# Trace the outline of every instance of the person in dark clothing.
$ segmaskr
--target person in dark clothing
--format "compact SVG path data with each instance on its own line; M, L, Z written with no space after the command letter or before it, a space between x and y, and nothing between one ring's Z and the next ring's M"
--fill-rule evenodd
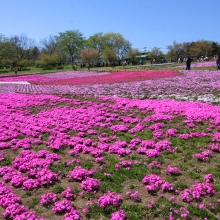
M220 70L220 56L218 54L218 57L216 61L217 69L217 71Z
M191 64L192 60L189 56L186 61L186 70L190 70L191 66Z

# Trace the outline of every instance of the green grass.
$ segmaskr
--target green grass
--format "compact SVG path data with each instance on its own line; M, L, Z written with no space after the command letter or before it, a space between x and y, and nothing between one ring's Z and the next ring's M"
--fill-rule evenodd
M140 204L125 204L123 205L122 206L123 211L124 209L125 214L128 219L136 220L145 219L144 217L146 217L148 211L144 205Z
M188 207L189 213L190 211L190 216L196 216L200 218L201 219L208 218L210 220L218 220L215 215L214 215L211 213L206 209L201 209L193 205L194 204L189 204Z
M55 194L59 194L63 192L64 190L64 189L61 185L57 185L53 187L52 192L57 193Z
M28 202L28 207L29 209L33 209L38 203L39 205L39 198L33 197L29 203Z
M12 158L9 156L5 155L3 160L1 161L0 162L0 166L7 166L11 165L12 161Z

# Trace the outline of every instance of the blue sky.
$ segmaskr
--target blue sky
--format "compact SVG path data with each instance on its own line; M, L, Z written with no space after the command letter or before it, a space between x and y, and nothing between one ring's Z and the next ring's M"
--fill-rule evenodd
M207 40L211 40L220 43L220 31L218 17L220 5L220 0L201 1L197 0L40 0L36 1L32 0L0 0L0 33L8 37L15 35L26 34L28 38L33 38L38 44L42 39L52 35L58 35L59 32L64 32L68 30L78 30L87 38L99 32L107 33L108 32L113 32L122 34L125 39L129 40L133 48L137 48L140 50L150 50L155 46L160 47L165 53L167 45L171 45L175 39L179 44L186 41Z

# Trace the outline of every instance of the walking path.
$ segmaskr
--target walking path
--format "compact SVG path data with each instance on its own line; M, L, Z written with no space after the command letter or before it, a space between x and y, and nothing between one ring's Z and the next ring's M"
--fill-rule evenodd
M26 85L31 84L29 82L25 81L18 81L14 82L0 82L0 84L28 84Z

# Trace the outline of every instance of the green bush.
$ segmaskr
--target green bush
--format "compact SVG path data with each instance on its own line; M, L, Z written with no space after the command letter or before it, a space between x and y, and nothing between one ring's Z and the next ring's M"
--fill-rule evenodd
M64 66L56 66L56 69L59 70L65 69L64 68Z
M45 70L54 70L55 68L51 66L43 66L42 69Z

